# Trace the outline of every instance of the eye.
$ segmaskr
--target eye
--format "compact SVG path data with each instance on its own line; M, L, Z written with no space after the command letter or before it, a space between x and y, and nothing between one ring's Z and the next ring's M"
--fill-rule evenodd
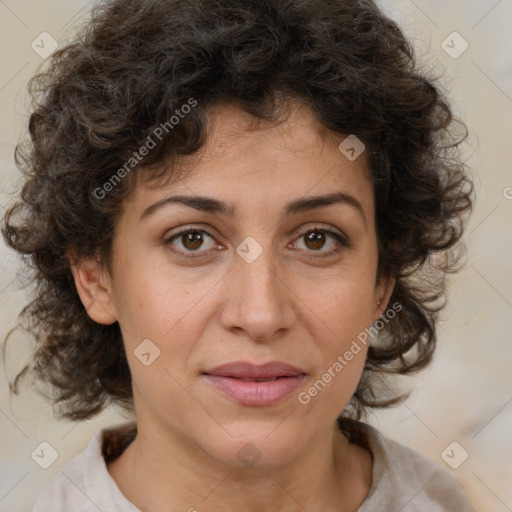
M168 245L174 245L175 240L182 246L177 250L170 248L182 257L187 258L192 258L200 256L207 251L198 251L205 243L205 239L209 239L211 240L209 249L215 247L214 239L204 230L196 228L190 228L172 236L164 242ZM193 254L194 252L199 254Z
M305 232L302 233L297 240L302 241L308 252L317 252L321 253L321 257L330 256L340 252L349 245L345 237L338 233L327 228L319 228L315 227ZM326 244L332 248L325 250L319 250L326 246ZM296 248L301 245L296 242L293 242L293 246ZM330 237L332 243L328 243Z
M216 244L214 239L209 233L202 229L196 228L189 228L173 235L165 240L165 244L169 246L173 252L177 253L179 257L186 258L195 258L200 257L215 247L220 249L223 247ZM346 238L340 234L327 228L320 228L314 227L302 233L296 240L303 241L304 251L321 253L321 257L327 257L341 252L345 248L350 246ZM291 244L294 249L299 248L302 250L301 244L295 241ZM327 250L322 250L326 245L332 247ZM329 238L332 242L329 244Z

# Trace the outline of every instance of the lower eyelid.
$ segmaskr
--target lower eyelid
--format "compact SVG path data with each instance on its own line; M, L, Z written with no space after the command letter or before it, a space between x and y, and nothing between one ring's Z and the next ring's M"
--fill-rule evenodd
M333 238L343 248L349 247L348 239L342 235L326 228L311 228L299 234L293 241L294 242L312 232L321 232ZM165 240L165 245L172 245L172 242L182 236L190 232L198 232L208 236L215 241L215 237L205 230L199 228L195 229L192 228L175 234ZM186 251L171 249L175 252L182 255L185 254L190 258L197 257L206 254L211 250ZM314 251L312 250L307 252L329 255L330 254L334 254L341 251L341 247L327 251Z

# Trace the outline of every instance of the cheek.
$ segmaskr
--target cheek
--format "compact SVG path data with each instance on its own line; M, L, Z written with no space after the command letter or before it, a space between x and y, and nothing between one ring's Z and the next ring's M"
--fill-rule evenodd
M337 336L345 341L353 339L363 330L371 324L373 309L373 290L362 286L352 286L348 287L344 287L337 296L332 300L329 312L333 329Z
M373 275L350 274L340 275L324 283L322 290L309 288L303 291L302 295L307 298L304 303L311 319L317 318L316 322L324 333L318 340L324 339L332 349L341 349L366 328L370 326L374 309L374 296Z
M312 312L309 316L318 328L314 336L318 361L318 370L309 388L305 390L304 400L316 400L324 406L340 413L356 389L364 368L368 347L369 336L367 330L371 325L373 309L373 274L353 273L350 278L338 276L335 285L331 284L323 294L309 294L308 305ZM320 318L320 322L315 317Z
M376 242L370 237L362 241L358 241L358 246L352 248L341 262L317 276L313 275L299 278L297 282L301 284L302 289L300 294L306 306L310 308L317 316L325 322L332 339L349 339L358 334L361 330L370 325L375 307L374 300L377 261L376 248Z
M126 331L128 338L153 337L157 339L163 339L177 325L181 328L180 322L194 306L198 302L197 293L191 293L189 284L183 278L178 269L151 258L151 253L147 254L133 250L130 258L119 259L116 269L116 276L122 276L116 282L114 297L120 325Z
M121 311L119 318L123 339L134 384L145 401L160 400L166 401L173 397L172 403L176 403L176 394L183 395L183 390L178 383L184 383L190 370L190 358L211 316L207 309L210 303L205 295L205 286L193 285L184 281L183 272L180 278L167 268L165 272L159 270L159 266L154 266L144 272L128 274L132 276L129 285L125 286L119 298ZM145 366L148 361L151 366Z

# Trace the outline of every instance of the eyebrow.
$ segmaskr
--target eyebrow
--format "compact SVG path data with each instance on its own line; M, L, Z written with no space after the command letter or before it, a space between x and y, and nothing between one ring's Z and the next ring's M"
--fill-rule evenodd
M227 203L214 198L203 196L196 196L177 195L166 197L147 207L141 215L140 220L146 219L153 215L159 209L170 204L182 204L204 212L224 215L229 217L233 217L236 211L236 207L231 203ZM354 197L347 193L341 191L325 195L317 196L307 196L293 200L285 205L282 212L284 217L336 204L344 204L351 207L358 212L367 227L367 221L364 210L360 202Z

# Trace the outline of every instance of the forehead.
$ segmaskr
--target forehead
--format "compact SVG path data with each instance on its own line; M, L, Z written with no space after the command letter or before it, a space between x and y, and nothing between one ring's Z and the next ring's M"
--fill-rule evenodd
M330 152L335 161L342 163L341 154L337 148L345 136L329 130L315 115L311 108L300 102L288 102L286 106L286 117L275 124L253 117L234 104L228 103L217 105L209 111L207 142L199 152L183 159L182 164L194 166L204 157L211 159L220 158L225 161L231 158L238 160L243 159L248 160L250 156L255 157L252 163L256 168L263 151L265 155L272 155L278 158L276 165L282 160L287 161L292 157L296 159L317 159L321 156L325 159Z
M163 179L156 182L138 180L132 198L138 210L149 202L157 200L170 191L190 195L209 195L231 202L273 202L284 203L301 196L319 195L341 191L356 197L369 216L373 217L373 186L368 177L368 160L365 151L355 160L350 160L337 148L347 135L336 133L326 128L315 116L312 110L305 105L294 104L284 122L271 124L254 118L233 104L220 104L211 109L208 116L208 130L205 144L197 153L179 158L168 170Z

